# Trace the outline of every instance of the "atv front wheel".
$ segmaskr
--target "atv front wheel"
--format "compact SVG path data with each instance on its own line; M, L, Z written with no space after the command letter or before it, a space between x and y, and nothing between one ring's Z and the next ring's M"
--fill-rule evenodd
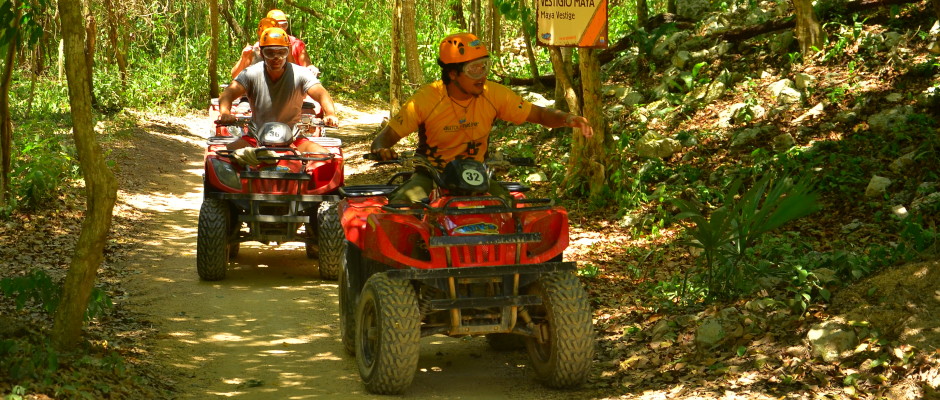
M202 280L213 281L225 279L230 249L227 243L229 218L229 204L222 199L205 198L202 203L198 219L197 242L197 273Z
M591 313L586 293L575 275L570 273L551 273L541 277L529 287L528 293L541 297L542 305L527 308L530 316L543 337L542 343L536 338L526 338L526 346L536 373L547 386L555 388L569 388L578 386L586 380L593 357L594 349L594 341L592 330Z
M319 267L319 271L321 279L330 280L337 280L339 274L341 261L344 256L345 250L345 238L342 226L340 224L339 216L335 202L322 202L319 207L317 213L318 224L317 225Z
M359 288L354 286L354 280L351 280L349 274L351 269L358 270L360 261L360 250L354 244L346 243L346 252L340 272L338 281L339 291L339 299L340 327L342 343L345 351L350 355L355 355L355 347L356 317L355 319L357 293Z
M356 316L356 345L357 363L360 375L368 391L377 394L400 394L411 384L417 367L419 352L420 326L420 315L415 291L410 282L403 280L390 280L385 274L379 273L369 278L361 293Z

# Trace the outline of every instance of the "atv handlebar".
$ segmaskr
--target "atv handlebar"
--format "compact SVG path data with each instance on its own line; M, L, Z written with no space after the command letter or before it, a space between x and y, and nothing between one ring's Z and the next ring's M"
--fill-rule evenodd
M267 150L276 152L279 155L274 157L266 156L258 156L258 161L267 160L271 161L286 160L309 161L328 161L333 159L335 155L331 153L298 153L296 149L285 147L257 147L257 152L259 152ZM216 154L222 157L233 158L234 150L217 150Z

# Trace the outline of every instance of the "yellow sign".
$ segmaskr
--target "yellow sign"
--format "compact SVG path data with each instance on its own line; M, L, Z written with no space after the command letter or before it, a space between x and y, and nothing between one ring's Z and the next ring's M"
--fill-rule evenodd
M536 0L537 6L538 44L548 46L581 47L608 48L608 33L607 0Z

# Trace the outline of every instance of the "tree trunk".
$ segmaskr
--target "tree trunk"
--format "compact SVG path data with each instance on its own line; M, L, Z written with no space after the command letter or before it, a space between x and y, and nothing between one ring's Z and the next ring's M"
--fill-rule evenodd
M471 8L470 13L469 24L470 32L474 34L478 37L481 37L481 12L482 14L481 1L483 0L471 0L470 7Z
M402 0L392 0L392 17L391 44L390 83L389 101L390 111L390 116L395 116L401 107L402 95L401 49L402 29Z
M576 94L577 92L573 87L571 63L572 65L572 53L571 48L550 47L550 55L555 75L555 108L565 111L579 113L580 105L576 104L576 108L570 108L571 100L579 101ZM559 75L559 71L562 71L562 76Z
M499 60L498 56L501 50L501 31L500 14L494 0L488 0L489 29L488 30L489 35L487 40L489 41L489 50L494 60Z
M590 197L596 198L600 195L606 183L606 171L605 167L608 163L605 145L607 141L606 124L601 97L600 66L596 56L597 50L589 48L578 48L579 52L583 106L583 116L589 120L594 130L594 135L590 138L584 138L579 129L573 129L572 146L565 180L567 184L561 187L570 187L579 179L585 179Z
M254 32L259 23L260 19L258 17L258 21L254 21L254 17L253 13L255 5L254 0L245 0L245 13L242 26L242 31L244 36L238 36L240 37L249 38L250 32ZM249 39L250 44L255 41Z
M18 2L13 2L16 16L11 27L13 34L7 47L7 53L0 83L0 175L0 206L5 207L10 197L10 178L12 162L12 147L13 127L9 104L9 95L16 55L19 48L19 24L21 11Z
M523 34L526 46L526 54L528 59L530 72L533 77L534 85L538 90L544 89L544 85L542 84L537 62L533 48L533 41L530 32L531 21L523 16L521 18ZM520 11L520 15L523 15L522 11L525 7L524 2L519 2Z
M111 222L112 212L116 197L117 184L114 176L105 161L100 147L96 141L92 117L90 84L86 81L91 67L84 55L87 43L83 29L80 4L72 0L60 0L58 5L65 51L66 72L68 80L70 108L73 124L73 134L86 187L87 207L80 234L67 274L60 303L55 313L52 334L52 342L59 350L70 350L78 344L89 299L96 277L96 272L104 258L103 252Z
M127 83L127 62L120 43L117 25L123 19L118 16L116 12L112 0L104 0L106 9L108 14L108 36L118 66L122 84L122 88L126 89Z
M936 18L940 19L940 0L931 0L932 7Z
M805 59L816 51L823 48L824 40L819 21L813 9L812 0L791 0L795 10L796 27L795 32L800 45L801 51Z
M218 0L208 0L210 29L211 34L209 39L210 43L208 58L209 98L219 98L219 88L217 68L218 68L218 55L219 19L219 5Z
M417 0L402 0L402 12L401 16L402 38L409 81L412 85L418 85L424 83L424 78L418 50L416 29L415 25L416 17L416 4Z
M85 71L87 75L84 80L88 86L88 90L91 95L91 104L95 106L96 102L93 87L93 79L94 59L96 48L96 31L97 33L96 23L89 0L85 0L84 2L85 34L85 51L84 55L86 59L85 63L89 66Z
M252 44L254 41L236 21L231 11L231 8L228 1L223 1L220 5L220 14L230 29L235 38L240 42L245 40Z
M468 31L467 21L464 15L464 9L462 0L455 0L452 5L453 15L452 20L460 27L461 31Z
M637 20L637 26L641 27L645 26L649 18L649 9L648 5L647 0L636 0Z
M677 10L676 0L667 0L667 12L672 14L676 14Z

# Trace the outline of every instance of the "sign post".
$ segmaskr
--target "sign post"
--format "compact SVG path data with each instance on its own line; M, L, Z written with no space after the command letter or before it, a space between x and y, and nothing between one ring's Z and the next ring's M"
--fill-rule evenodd
M607 0L537 0L537 37L539 45L565 47L608 48L609 43L608 28Z

